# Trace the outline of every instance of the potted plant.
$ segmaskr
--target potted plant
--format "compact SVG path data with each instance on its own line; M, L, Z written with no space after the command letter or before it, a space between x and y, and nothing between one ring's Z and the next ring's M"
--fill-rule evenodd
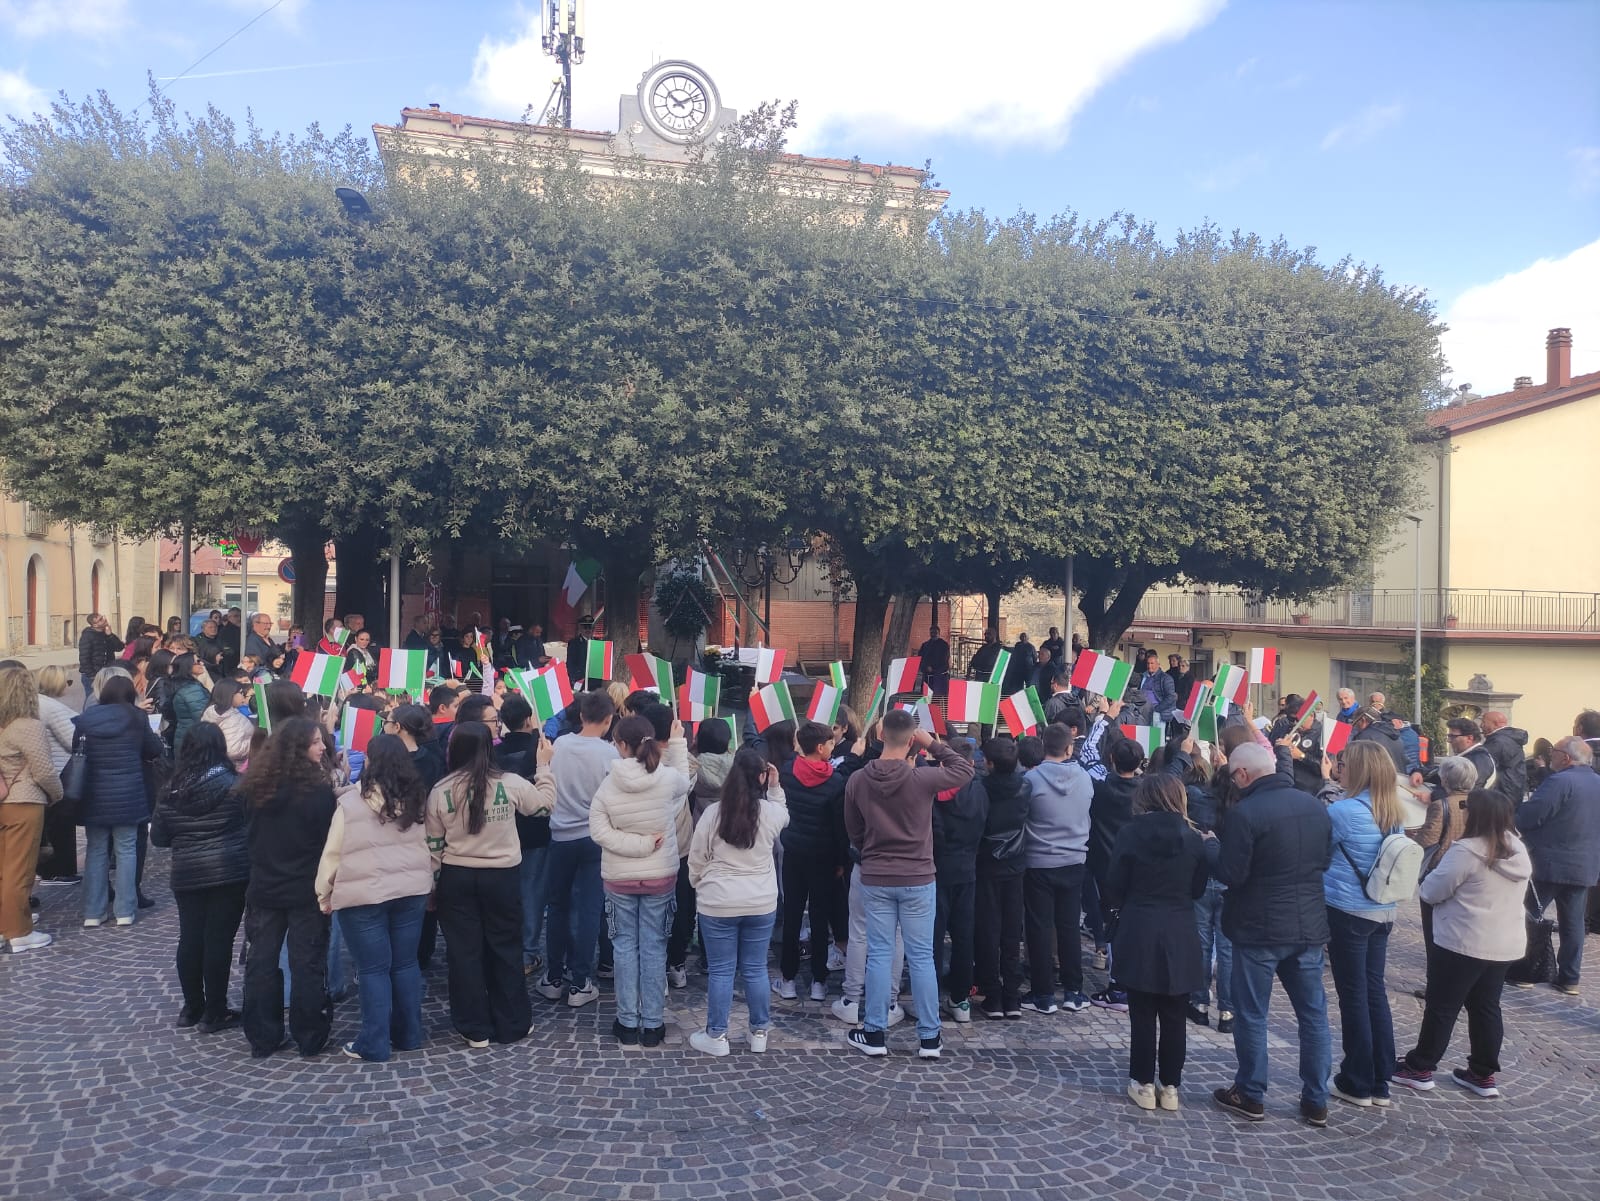
M1306 626L1310 624L1311 616L1308 612L1297 612L1292 614L1293 623L1299 626Z
M1456 629L1458 624L1458 617L1453 613L1448 613L1444 619L1444 628L1448 630Z

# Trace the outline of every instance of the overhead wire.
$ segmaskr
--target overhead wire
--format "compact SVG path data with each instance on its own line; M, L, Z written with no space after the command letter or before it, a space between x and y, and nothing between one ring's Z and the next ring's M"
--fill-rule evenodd
M251 27L282 5L286 0L273 0L269 5L197 59L176 76L166 77L166 85L157 89L157 95L164 95L171 85L187 76L193 71ZM142 101L133 111L135 115L148 101Z

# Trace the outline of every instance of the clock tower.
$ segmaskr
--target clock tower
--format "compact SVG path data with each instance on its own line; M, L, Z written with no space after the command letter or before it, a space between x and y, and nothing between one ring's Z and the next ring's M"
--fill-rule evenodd
M620 97L618 140L632 152L651 158L687 158L696 149L736 122L738 113L722 106L719 93L709 75L695 64L682 60L666 60L643 73L635 94Z

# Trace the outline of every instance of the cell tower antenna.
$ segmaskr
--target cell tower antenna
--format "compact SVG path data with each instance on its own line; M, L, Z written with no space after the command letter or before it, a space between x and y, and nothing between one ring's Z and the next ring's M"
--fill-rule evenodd
M554 81L551 93L541 114L540 124L572 128L572 66L583 62L584 57L586 0L544 0L544 22L541 42L544 53L556 59L561 72Z

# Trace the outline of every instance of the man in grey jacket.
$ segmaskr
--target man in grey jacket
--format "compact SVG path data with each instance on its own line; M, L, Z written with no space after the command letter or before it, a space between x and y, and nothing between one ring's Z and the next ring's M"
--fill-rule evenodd
M1056 1013L1053 965L1059 957L1060 978L1065 994L1062 1007L1075 1013L1090 1006L1082 988L1082 961L1078 930L1094 783L1081 765L1071 761L1073 734L1065 725L1051 724L1041 733L1046 759L1026 774L1033 793L1025 833L1026 871L1024 885L1025 934L1029 956L1032 994L1022 1000L1022 1008L1044 1014Z
M1600 779L1592 769L1594 755L1582 737L1572 736L1558 740L1550 753L1551 774L1519 808L1515 819L1533 863L1533 905L1540 917L1553 899L1556 905L1559 943L1555 989L1564 994L1578 996L1585 930L1584 912L1586 891L1600 874Z

